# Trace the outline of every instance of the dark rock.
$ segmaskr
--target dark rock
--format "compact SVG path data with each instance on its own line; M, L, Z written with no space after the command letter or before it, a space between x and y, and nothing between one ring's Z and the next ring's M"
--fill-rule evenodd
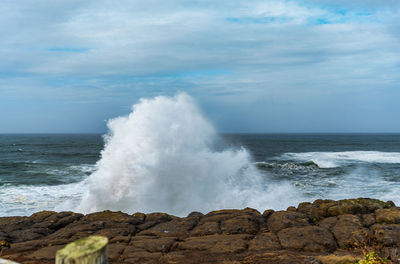
M106 223L125 223L136 224L135 218L125 213L119 212L114 212L107 210L106 211L93 213L88 215L84 216L83 220L85 221L92 222L100 222L102 221Z
M329 200L317 200L312 203L301 203L297 208L289 207L287 211L266 210L262 215L256 210L249 208L241 210L220 210L205 214L194 212L183 218L161 213L144 214L139 212L131 215L120 212L107 211L84 215L71 212L61 212L43 211L27 217L0 217L0 246L3 256L25 264L53 264L56 250L77 239L94 234L108 237L110 263L170 263L183 264L212 263L235 264L244 263L248 264L269 263L335 263L349 258L350 255L360 251L348 251L354 246L365 248L375 248L379 246L381 253L396 263L400 247L400 210L391 202L383 202L373 199L361 198L337 201Z
M142 224L144 223L146 218L146 214L139 212L136 213L132 215L132 216L134 220L133 220L136 225Z
M128 244L130 242L131 238L131 236L116 236L111 239L109 239L109 242L112 243L119 243Z
M24 242L17 243L13 243L10 248L10 251L13 252L22 252L34 250L48 245L47 241L43 240L33 240Z
M163 237L177 237L181 239L188 237L191 230L197 225L201 218L201 216L197 214L192 214L185 218L176 218L172 220L167 222L161 223L150 228L140 232L139 235L147 235Z
M279 211L277 211L272 214L268 219L267 224L269 229L273 232L277 232L281 230L290 227L310 226L309 220L305 215L297 212Z
M243 234L237 235L215 235L196 237L191 237L182 242L177 243L177 249L181 250L204 251L206 250L212 253L218 253L222 254L229 253L238 253L242 252L246 250L248 245L248 241L253 237Z
M256 210L249 208L241 210L224 210L214 211L209 213L203 217L198 224L191 233L192 236L200 236L216 234L256 234L259 230L260 225L264 222L262 215Z
M337 246L332 234L326 229L320 227L312 226L306 226L304 227L293 227L284 229L278 232L278 237L281 244L283 248L287 249L303 251L316 252L331 252L335 250Z
M393 202L389 201L385 202L375 199L365 198L360 198L356 199L347 199L338 201L328 200L317 200L312 203L302 203L298 205L297 211L302 213L306 215L313 221L317 221L325 217L342 215L343 214L365 214L372 213L378 209L390 208L395 206Z
M310 256L303 255L297 254L293 254L286 252L280 253L282 252L276 253L278 252L267 252L269 253L264 253L251 255L245 258L243 262L232 262L232 264L244 263L261 264L322 264L322 262L314 257Z
M55 259L56 252L65 246L59 245L55 246L50 246L41 248L37 250L32 253L25 256L25 258L30 259L43 261L46 260L50 260L50 261Z
M117 244L109 244L108 247L108 255L111 260L118 262L118 261L121 257L124 251L127 246L128 245L124 244L119 243Z
M335 237L340 248L345 249L354 245L354 243L360 240L361 231L367 232L362 226L360 219L356 216L347 214L345 215L340 215L337 221L332 229L331 229Z
M282 248L279 242L278 238L274 233L268 232L266 233L262 233L255 236L249 243L249 251L269 251L278 250Z
M371 225L371 230L373 233L374 238L376 239L378 243L380 243L385 246L389 247L393 246L396 247L400 247L400 225L398 224L376 224L372 226Z
M376 218L374 213L370 213L372 214L367 214L361 215L361 218L364 226L368 228L374 224L376 223Z
M132 237L131 241L130 241L128 250L133 247L136 250L141 250L139 251L145 250L152 253L156 252L160 252L164 253L169 252L172 246L176 241L176 238L168 237L159 238L155 237L147 236L134 236L136 237Z
M275 212L275 211L271 209L267 209L269 210L265 210L263 213L263 217L266 219L271 215L273 215L271 214Z
M162 253L157 252L155 253L151 253L147 251L143 250L140 251L130 250L131 247L128 246L124 251L129 252L125 254L124 253L123 257L119 263L124 263L131 264L129 263L135 264L139 263L144 264L148 264L159 263L159 259L162 257Z
M376 222L378 223L395 224L399 224L400 222L400 208L396 207L393 207L389 209L379 209L375 211L376 217Z
M170 221L174 218L178 218L177 217L169 215L165 213L151 213L146 216L145 221L143 224L137 226L139 230L145 230L157 225L163 223Z
M322 219L318 224L318 226L325 228L331 231L336 224L338 220L338 217L327 217L329 218Z

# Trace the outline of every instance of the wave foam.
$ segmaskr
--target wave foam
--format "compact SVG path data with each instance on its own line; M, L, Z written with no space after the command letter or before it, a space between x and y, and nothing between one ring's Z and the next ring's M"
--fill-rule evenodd
M348 151L344 152L315 152L293 153L285 153L279 158L287 160L311 161L317 164L321 168L332 168L341 166L343 163L354 162L381 163L388 163L395 164L400 163L400 152L391 152L369 151Z
M293 193L290 184L279 184L273 192L266 186L263 178L251 162L246 149L214 151L212 146L217 138L214 128L204 117L188 95L181 93L173 97L157 97L153 99L143 99L133 107L133 111L129 116L113 119L108 123L109 133L105 138L106 143L96 170L89 178L89 187L78 210L85 212L90 212L107 209L129 211L127 212L141 211L145 212L160 211L182 215L194 210L203 212L223 208L239 208L249 206L257 208L282 207L289 205L294 199L280 199L288 193Z
M43 210L54 210L59 211L66 210L70 210L78 205L86 188L86 181L82 181L78 183L50 186L32 186L28 185L18 186L13 186L7 185L0 187L0 196L1 200L0 209L0 216L30 215L31 214Z

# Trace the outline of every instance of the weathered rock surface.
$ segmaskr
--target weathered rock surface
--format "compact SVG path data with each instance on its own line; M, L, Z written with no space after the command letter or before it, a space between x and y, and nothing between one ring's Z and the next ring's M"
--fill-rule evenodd
M103 235L109 239L109 257L111 263L219 263L223 264L288 263L345 263L344 260L354 261L359 253L354 247L370 248L379 251L394 262L399 261L400 249L400 209L391 202L384 202L374 199L361 198L336 201L328 200L317 200L312 203L301 203L297 208L292 206L285 211L265 210L262 215L256 210L249 208L241 210L220 210L205 214L194 212L183 218L161 213L144 214L139 212L131 215L125 213L107 211L84 215L71 212L57 212L45 211L36 213L28 217L0 217L0 247L3 257L23 263L54 263L55 253L66 244L80 238L92 235Z

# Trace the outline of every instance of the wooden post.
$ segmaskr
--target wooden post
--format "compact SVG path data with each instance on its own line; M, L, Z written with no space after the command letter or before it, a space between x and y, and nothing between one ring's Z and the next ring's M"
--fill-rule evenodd
M91 236L89 237L80 239L70 243L61 250L57 251L56 258L56 264L108 264L108 254L107 250L108 238L101 236Z

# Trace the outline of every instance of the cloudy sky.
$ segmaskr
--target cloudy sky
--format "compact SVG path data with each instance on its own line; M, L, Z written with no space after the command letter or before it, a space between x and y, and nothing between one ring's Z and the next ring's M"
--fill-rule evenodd
M129 113L132 105L140 98L174 94L178 91L185 91L194 97L205 114L221 132L400 132L400 0L300 0L296 1L280 0L201 0L148 0L144 1L128 0L113 1L103 0L84 1L72 0L1 0L0 5L0 133L26 132L105 132L107 119Z

